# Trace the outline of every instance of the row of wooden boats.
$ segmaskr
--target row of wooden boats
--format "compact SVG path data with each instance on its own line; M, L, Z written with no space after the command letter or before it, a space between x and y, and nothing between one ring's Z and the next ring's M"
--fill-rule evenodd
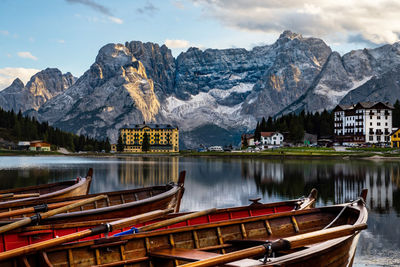
M68 182L0 191L0 195L13 194L13 197L1 198L0 207L0 266L153 266L331 266L352 266L360 231L367 227L367 211L365 206L366 190L362 191L360 197L351 202L337 205L314 208L317 193L314 188L308 197L279 202L262 204L255 200L248 206L206 210L194 212L179 212L181 199L184 193L185 171L180 173L178 182L165 185L96 194L88 194L93 172L90 168L87 177Z

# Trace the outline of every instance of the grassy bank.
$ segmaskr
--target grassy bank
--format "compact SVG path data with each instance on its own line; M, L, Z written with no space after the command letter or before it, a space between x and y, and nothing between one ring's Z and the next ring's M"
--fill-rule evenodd
M118 157L141 156L169 156L204 157L243 157L266 158L317 158L367 158L371 157L378 158L400 158L400 150L388 148L350 148L345 151L336 151L332 148L302 147L294 147L292 148L281 148L255 152L244 152L240 151L230 152L205 152L181 151L178 153L144 152L140 153L77 153L64 154L57 152L16 151L8 150L0 150L0 156L52 156L57 155L91 157Z

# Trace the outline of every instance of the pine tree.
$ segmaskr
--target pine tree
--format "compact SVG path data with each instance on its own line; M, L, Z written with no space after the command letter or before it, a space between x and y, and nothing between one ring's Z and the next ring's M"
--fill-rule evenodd
M146 132L143 135L142 147L142 151L147 152L150 150L150 144L148 136Z
M399 100L397 100L394 105L393 116L392 123L393 127L400 127L400 104Z
M254 137L255 141L260 141L261 139L261 131L259 122L257 122L257 124L256 128L254 132ZM246 141L247 143L247 140ZM246 146L247 148L247 145Z
M106 153L109 153L111 150L111 146L109 140L109 139L107 136L105 143L105 149Z
M267 131L267 123L264 117L263 117L261 122L260 124L260 128L261 132L263 132Z
M117 151L119 152L123 152L124 148L124 146L122 142L122 137L123 136L119 135L117 145Z

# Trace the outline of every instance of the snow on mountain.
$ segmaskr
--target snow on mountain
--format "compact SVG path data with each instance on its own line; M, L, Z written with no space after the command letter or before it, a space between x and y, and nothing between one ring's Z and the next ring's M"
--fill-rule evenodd
M31 109L27 113L62 129L99 138L109 137L112 142L116 142L119 128L133 125L139 122L172 123L179 127L181 131L180 138L182 147L197 147L200 143L206 145L237 143L241 132L251 130L261 118L290 112L313 111L332 108L342 100L350 101L356 99L387 98L395 93L398 71L396 67L400 65L400 44L386 45L373 49L354 50L342 56L332 51L322 40L315 38L307 38L286 30L280 36L277 41L270 45L255 47L251 50L237 48L225 49L207 49L203 51L193 47L182 53L175 59L168 48L164 45L134 41L123 44L108 44L101 48L92 66L74 84L72 78L54 72L58 78L53 83L45 82L41 83L36 78L26 86L17 79L10 88L0 93L0 106L11 105L17 107L25 105ZM41 101L27 101L22 97L4 98L4 92L10 93L28 91ZM49 95L43 88L55 88Z

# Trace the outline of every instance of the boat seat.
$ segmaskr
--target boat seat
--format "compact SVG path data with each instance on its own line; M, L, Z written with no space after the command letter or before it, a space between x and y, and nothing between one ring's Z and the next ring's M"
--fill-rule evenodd
M208 252L192 249L174 248L169 249L159 249L150 251L149 255L152 257L168 259L174 260L189 261L191 262L208 259L219 255L221 254L216 253ZM244 259L240 260L223 265L232 267L237 266L250 266L259 265L260 263L259 261L250 259Z

